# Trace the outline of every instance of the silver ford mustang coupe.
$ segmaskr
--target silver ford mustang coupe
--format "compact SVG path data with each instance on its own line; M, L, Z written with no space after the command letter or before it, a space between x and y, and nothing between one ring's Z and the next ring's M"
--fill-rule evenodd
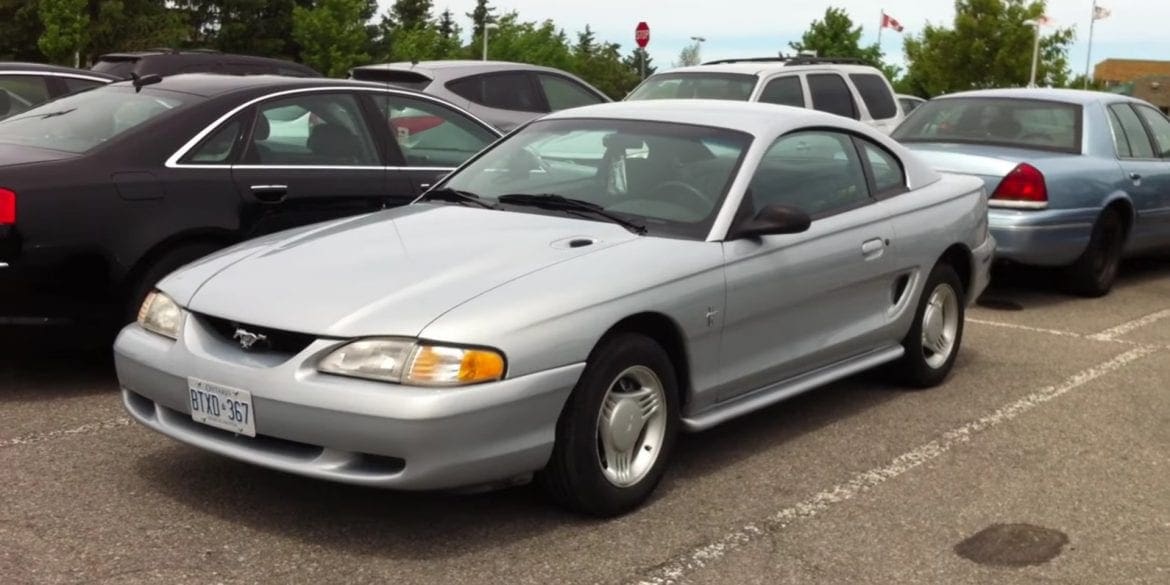
M181 441L246 462L322 479L407 490L502 485L535 475L556 502L582 513L612 517L642 504L662 476L678 432L705 429L862 370L889 363L909 387L935 386L946 378L961 344L965 308L986 286L994 245L987 223L987 196L978 177L939 174L883 134L844 117L766 104L680 101L603 104L560 112L528 124L471 160L408 206L270 235L198 260L163 279L116 341L116 361L125 407L139 423Z

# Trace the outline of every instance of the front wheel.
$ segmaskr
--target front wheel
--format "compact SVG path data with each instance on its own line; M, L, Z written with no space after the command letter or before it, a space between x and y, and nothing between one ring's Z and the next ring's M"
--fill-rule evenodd
M953 268L945 263L934 267L928 279L916 311L914 323L903 342L905 353L897 367L901 380L914 387L924 388L936 386L944 380L952 368L961 344L965 315L964 292L961 281Z
M667 353L654 340L639 334L623 333L604 341L594 353L558 421L556 441L551 459L540 475L540 482L555 501L574 511L600 517L616 516L637 507L647 499L662 477L677 434L678 418L678 388L674 367Z

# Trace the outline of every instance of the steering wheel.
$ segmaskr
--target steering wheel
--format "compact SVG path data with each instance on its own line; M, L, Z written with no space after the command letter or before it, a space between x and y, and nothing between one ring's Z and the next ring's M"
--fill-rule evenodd
M649 195L652 199L657 193L669 191L670 196L680 192L685 193L688 197L688 202L695 205L684 205L696 211L703 213L709 212L712 206L711 202L703 193L693 186L685 182L677 180L671 180L659 184L652 188Z

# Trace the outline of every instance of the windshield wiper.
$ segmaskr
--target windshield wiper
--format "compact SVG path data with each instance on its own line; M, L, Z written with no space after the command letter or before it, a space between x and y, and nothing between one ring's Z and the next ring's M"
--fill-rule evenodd
M496 198L501 203L535 207L544 209L566 211L578 214L592 214L606 219L622 226L636 234L642 235L646 233L647 229L644 225L628 220L605 210L603 206L589 201L565 197L557 194L506 194Z
M438 188L425 192L421 199L425 200L429 199L431 200L448 201L463 204L471 204L490 209L498 209L496 206L483 200L476 194L466 191L449 188Z
M72 108L70 109L47 112L43 114L36 114L10 118L9 120L14 122L19 120L38 119L42 120L65 115L70 113L76 110L76 108Z

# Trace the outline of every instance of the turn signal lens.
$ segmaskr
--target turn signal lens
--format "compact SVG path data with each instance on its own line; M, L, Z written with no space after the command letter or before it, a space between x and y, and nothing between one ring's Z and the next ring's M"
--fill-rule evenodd
M1044 177L1040 170L1026 163L1022 163L1017 166L1003 178L991 197L992 201L1011 201L1039 205L1047 204L1048 196Z
M460 348L431 345L420 345L412 357L409 370L404 378L404 383L431 386L454 386L499 380L503 377L505 366L503 356L493 350Z

